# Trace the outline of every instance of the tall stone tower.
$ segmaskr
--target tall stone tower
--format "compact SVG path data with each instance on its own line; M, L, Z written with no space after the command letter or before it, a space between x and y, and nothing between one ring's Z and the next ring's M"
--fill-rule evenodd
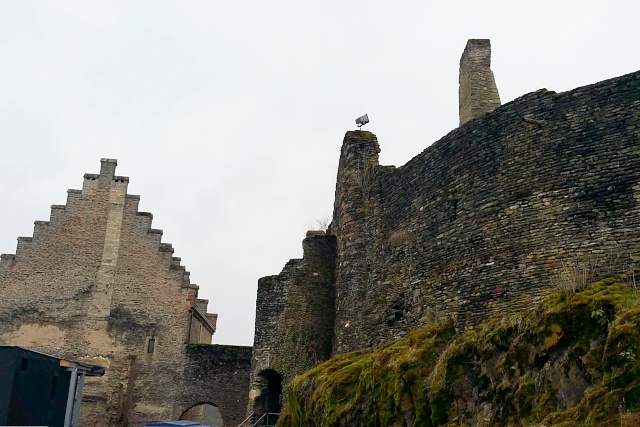
M490 67L491 57L491 50L490 39L469 39L460 61L459 84L459 117L461 125L485 113L493 110L501 105L499 96L493 73Z
M331 232L337 236L336 262L336 305L334 353L343 353L355 348L366 348L367 337L364 332L365 308L370 267L366 256L367 252L369 221L367 206L371 195L375 170L379 165L379 155L380 149L376 136L368 131L349 131L344 138L338 168L333 217Z

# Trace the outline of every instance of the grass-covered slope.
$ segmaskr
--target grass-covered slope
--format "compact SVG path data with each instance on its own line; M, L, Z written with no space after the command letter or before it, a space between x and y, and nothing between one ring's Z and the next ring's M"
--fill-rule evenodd
M293 379L288 391L288 406L281 416L279 426L527 426L565 427L574 426L640 426L640 301L634 287L608 279L592 284L583 291L553 295L537 309L504 319L488 321L474 330L457 335L451 323L441 323L418 330L371 353L359 352L340 355Z

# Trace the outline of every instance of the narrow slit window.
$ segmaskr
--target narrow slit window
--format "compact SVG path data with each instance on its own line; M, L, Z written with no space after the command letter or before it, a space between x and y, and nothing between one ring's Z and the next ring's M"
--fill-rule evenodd
M26 371L28 367L28 359L25 357L24 356L21 360L21 371Z
M150 354L154 353L155 347L155 338L153 337L151 338L149 338L147 346L147 353Z

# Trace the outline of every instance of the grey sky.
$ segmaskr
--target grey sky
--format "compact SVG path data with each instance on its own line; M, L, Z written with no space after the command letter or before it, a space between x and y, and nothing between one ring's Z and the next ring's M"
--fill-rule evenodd
M308 227L331 214L339 150L344 132L355 128L354 118L367 112L372 122L364 128L377 134L381 147L381 163L401 165L457 126L458 61L468 38L491 38L492 66L503 103L543 87L560 92L640 69L638 50L640 5L637 1L396 1L59 1L1 0L0 11L0 253L15 253L16 237L32 235L33 220L48 220L50 204L65 204L67 188L81 188L84 172L97 173L101 157L118 158L118 174L130 177L129 193L141 195L140 209L154 213L154 227L164 229L163 242L171 242L212 311L220 314L214 343L252 344L256 285L259 277L279 273L288 259L301 256L301 241Z

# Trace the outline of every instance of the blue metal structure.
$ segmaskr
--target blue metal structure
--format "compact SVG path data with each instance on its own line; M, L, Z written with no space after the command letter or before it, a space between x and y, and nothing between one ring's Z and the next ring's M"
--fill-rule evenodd
M0 346L0 426L39 426L62 427L78 427L80 407L85 376L99 376L105 374L105 369L99 366L67 360L24 348L12 346Z

